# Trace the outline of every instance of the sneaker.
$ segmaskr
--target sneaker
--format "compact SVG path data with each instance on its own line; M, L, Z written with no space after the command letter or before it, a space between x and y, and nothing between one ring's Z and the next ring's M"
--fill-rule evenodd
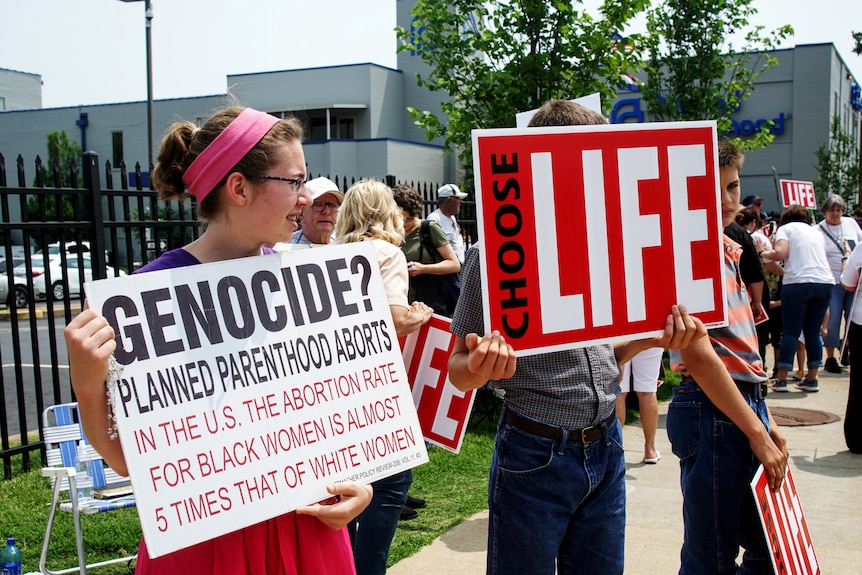
M424 499L413 497L408 494L405 505L412 509L420 509L426 507L426 502Z
M788 392L787 381L785 380L776 380L771 389L775 392Z
M849 346L845 344L841 357L840 364L846 367L849 367L850 363L849 352Z
M801 369L790 375L791 379L795 381L801 381L804 377L805 373Z
M803 391L814 393L819 391L819 384L817 379L813 380L804 380L796 385L797 388Z
M842 369L837 360L833 356L826 359L824 368L826 372L838 374L842 373Z

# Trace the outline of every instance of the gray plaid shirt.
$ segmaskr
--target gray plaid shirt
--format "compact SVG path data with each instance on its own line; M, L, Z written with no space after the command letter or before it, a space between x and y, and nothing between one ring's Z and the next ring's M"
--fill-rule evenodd
M491 382L494 387L505 391L505 404L514 411L528 418L551 426L578 429L599 423L609 417L613 411L615 400L620 392L619 380L621 374L611 345L595 345L590 347L558 351L517 358L517 370L512 378ZM467 251L461 274L461 293L450 329L456 336L465 337L470 333L484 334L482 298L482 276L477 243Z

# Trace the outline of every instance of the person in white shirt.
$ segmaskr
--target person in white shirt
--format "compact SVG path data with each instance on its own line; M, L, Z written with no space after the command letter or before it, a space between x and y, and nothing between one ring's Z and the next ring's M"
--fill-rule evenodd
M460 211L462 200L468 196L454 184L446 184L437 189L438 199L438 208L428 216L427 220L437 222L446 234L459 261L463 266L465 251L464 240L461 234L461 229L457 222L455 215Z
M785 261L781 300L782 306L783 329L774 391L787 392L786 373L791 369L800 334L804 334L808 369L804 379L796 387L805 392L819 392L817 375L822 363L822 347L821 326L829 305L835 280L826 259L826 241L823 235L811 226L812 218L807 209L799 205L792 205L783 212L772 249L759 252L765 261Z
M862 231L852 218L844 217L847 205L840 195L830 194L820 208L825 217L817 226L826 241L826 256L836 283L833 287L826 327L827 331L824 341L826 356L824 369L831 373L843 373L834 352L841 346L843 339L840 331L843 318L846 330L849 323L849 319L853 295L842 287L839 278L854 247L862 241Z

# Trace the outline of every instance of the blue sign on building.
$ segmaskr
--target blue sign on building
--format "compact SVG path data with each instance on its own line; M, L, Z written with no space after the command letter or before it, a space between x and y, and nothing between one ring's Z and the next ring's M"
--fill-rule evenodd
M614 124L630 122L631 123L643 123L647 121L646 115L641 106L642 102L641 98L630 98L617 101L611 112L610 122ZM758 119L746 119L740 120L732 119L732 128L728 135L733 136L750 136L759 131L769 120L764 118ZM770 130L774 136L785 132L785 122L792 117L791 113L780 112L777 117L772 119Z

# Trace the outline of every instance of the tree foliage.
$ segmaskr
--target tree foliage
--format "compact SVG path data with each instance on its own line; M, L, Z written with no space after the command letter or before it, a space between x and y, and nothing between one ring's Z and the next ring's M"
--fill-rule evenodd
M821 144L816 151L817 162L815 166L820 177L814 183L814 189L820 203L830 194L837 194L843 197L849 205L857 205L860 182L859 151L857 145L852 136L842 130L839 116L835 115L832 119L830 130L830 139L828 144Z
M648 76L642 90L651 118L660 121L716 119L720 134L730 134L732 126L731 115L752 92L759 75L777 64L777 60L764 51L773 49L794 30L787 24L768 33L763 26L751 26L748 20L758 12L752 5L753 0L663 0L648 11L646 45L648 56L644 66ZM767 128L768 124L751 140L732 139L742 149L754 149L771 144L773 135ZM731 38L741 36L742 43L738 51Z
M80 172L72 169L81 165L82 155L82 150L79 144L68 137L65 130L49 132L47 140L48 154L48 160L44 167L44 182L46 186L67 187L80 187ZM74 199L66 195L58 195L48 198L43 195L32 195L28 197L27 208L29 221L69 221L74 219L75 207L73 203ZM56 241L59 237L59 232L52 230L46 232L42 231L48 241ZM34 180L34 187L38 185L38 175Z
M862 55L862 32L853 32L852 34L855 41L855 47L853 51L858 55Z
M615 97L622 73L634 70L637 53L617 49L617 42L631 43L633 38L621 38L618 34L635 15L645 10L649 0L605 0L596 14L589 14L577 0L418 0L413 10L414 21L411 29L397 28L402 50L414 50L430 68L430 72L417 78L419 85L449 95L440 103L444 118L425 110L409 109L414 122L425 129L429 141L443 136L446 146L457 149L460 162L469 172L472 164L471 130L480 128L513 127L515 113L532 109L553 98L572 98L598 92L606 104Z

